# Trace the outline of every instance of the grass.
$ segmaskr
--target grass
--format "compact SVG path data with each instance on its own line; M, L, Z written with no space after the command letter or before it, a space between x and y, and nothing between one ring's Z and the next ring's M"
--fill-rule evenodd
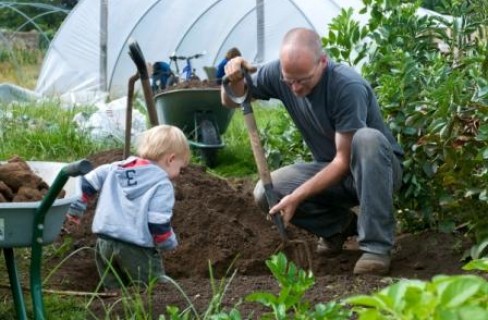
M0 105L0 119L2 123L0 130L0 137L2 141L0 145L0 159L5 160L17 155L26 160L70 162L85 157L90 154L117 144L113 142L99 142L91 140L88 133L78 130L72 121L74 114L89 108L85 107L75 108L71 110L62 110L57 102L43 102L36 104L20 104Z
M0 119L2 123L0 130L0 137L3 141L0 145L0 159L5 160L17 155L27 160L69 162L83 158L98 151L115 147L123 148L123 144L114 140L96 141L91 139L88 131L81 131L77 129L72 120L76 113L93 109L89 106L83 107L76 107L71 110L60 109L59 102L53 101L47 101L38 103L28 103L5 105L0 105ZM237 109L227 129L222 138L226 146L218 152L218 165L209 171L213 174L223 177L257 177L257 171L242 113ZM256 103L254 110L258 128L263 128L275 122L278 110L274 107L265 107ZM194 152L193 163L200 163L196 152Z
M255 164L248 133L244 120L243 114L240 110L236 110L228 128L222 137L226 146L218 152L218 166L209 171L223 177L248 177L257 178L257 168ZM253 107L258 129L267 127L277 120L278 110L275 106L265 106L258 103L254 103Z
M35 88L38 76L40 72L40 66L44 56L44 51L40 50L31 51L25 50L13 50L13 51L0 48L0 70L3 70L0 74L0 83L12 83L25 88L33 90Z

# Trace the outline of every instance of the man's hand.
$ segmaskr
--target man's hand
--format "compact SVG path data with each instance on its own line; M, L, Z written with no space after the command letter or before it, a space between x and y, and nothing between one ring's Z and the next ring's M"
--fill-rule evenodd
M291 195L287 195L281 199L279 203L274 206L270 209L269 214L281 214L282 216L285 227L287 227L290 221L294 215L299 204L299 202Z
M226 64L224 69L225 71L226 77L231 83L235 83L241 81L243 78L242 69L246 69L249 73L253 73L258 69L243 58L239 56L232 59Z

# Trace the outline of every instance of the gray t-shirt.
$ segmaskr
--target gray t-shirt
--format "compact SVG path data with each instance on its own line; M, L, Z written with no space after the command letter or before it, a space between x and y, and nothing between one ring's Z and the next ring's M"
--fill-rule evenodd
M313 158L317 161L329 162L335 157L336 151L334 136L336 132L352 132L364 127L374 128L382 132L391 144L394 152L398 156L403 157L403 150L395 140L391 132L386 126L383 120L376 97L370 85L353 69L345 65L335 63L330 60L321 80L306 97L297 97L286 84L280 81L280 62L278 60L262 66L253 77L253 84L252 93L254 98L266 100L273 98L281 100L311 151Z

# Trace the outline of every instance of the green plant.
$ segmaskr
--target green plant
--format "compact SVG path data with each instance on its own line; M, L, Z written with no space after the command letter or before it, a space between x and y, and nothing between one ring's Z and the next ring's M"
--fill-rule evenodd
M212 168L211 172L223 177L257 177L257 171L251 147L249 140L249 136L241 110L236 110L228 128L222 136L225 146L218 154L218 167ZM284 132L290 128L290 124L282 108L274 105L264 105L259 102L253 102L253 110L262 142L267 154L270 167L274 168L276 162L281 162L285 159L292 159L296 150L294 146L290 146L288 134ZM293 139L295 144L302 140L299 136L297 140ZM270 135L268 130L273 130L273 136Z
M308 301L304 299L304 294L315 284L315 279L311 271L305 271L296 267L294 263L288 261L286 257L283 253L278 253L265 262L280 286L280 291L278 295L268 292L254 292L246 297L246 301L257 302L271 309L271 312L263 315L262 319L348 319L351 313L337 302L330 302L326 304L317 304L313 309Z
M268 162L270 169L276 169L284 165L293 163L299 161L312 161L311 155L301 135L294 125L287 112L282 106L275 109L275 117L269 121L259 130L263 146Z
M488 272L488 257L484 257L486 258L476 259L471 261L464 266L463 265L463 270L471 271L472 270L479 270L483 271Z
M348 298L346 302L352 305L352 310L358 314L360 319L478 319L486 319L488 315L488 284L486 280L478 276L472 275L461 275L457 276L436 276L429 282L417 280L402 280L371 295L360 295Z
M488 137L486 123L488 119L488 58L486 28L488 17L488 7L485 1L465 1L443 2L443 6L448 7L453 17L416 14L420 3L413 1L387 0L362 0L365 6L362 12L369 15L369 21L364 25L354 22L350 11L345 10L331 23L329 35L323 41L331 56L340 61L360 66L363 74L370 82L376 92L389 126L406 152L404 164L404 187L398 197L399 206L403 209L399 215L403 229L412 230L429 227L438 227L446 231L452 230L456 224L468 221L472 223L472 232L486 228L484 216L488 206Z
M466 252L465 256L466 258L479 259L484 257L488 257L488 238L486 238L474 245Z

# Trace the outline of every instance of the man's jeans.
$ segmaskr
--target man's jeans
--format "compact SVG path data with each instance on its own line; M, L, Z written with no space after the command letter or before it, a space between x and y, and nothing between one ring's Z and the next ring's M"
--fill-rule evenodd
M353 137L350 167L350 173L339 183L308 199L300 204L291 222L295 225L321 237L329 237L344 230L350 220L350 208L360 205L360 213L358 217L358 242L361 250L372 253L381 254L389 254L393 246L395 231L395 221L393 213L393 193L400 188L402 179L402 163L393 152L391 145L383 134L377 130L369 128L364 128L357 131ZM271 173L274 189L281 197L287 195L329 164L325 162L295 164L281 168ZM259 207L265 212L269 211L262 183L258 182L254 191L254 196Z

